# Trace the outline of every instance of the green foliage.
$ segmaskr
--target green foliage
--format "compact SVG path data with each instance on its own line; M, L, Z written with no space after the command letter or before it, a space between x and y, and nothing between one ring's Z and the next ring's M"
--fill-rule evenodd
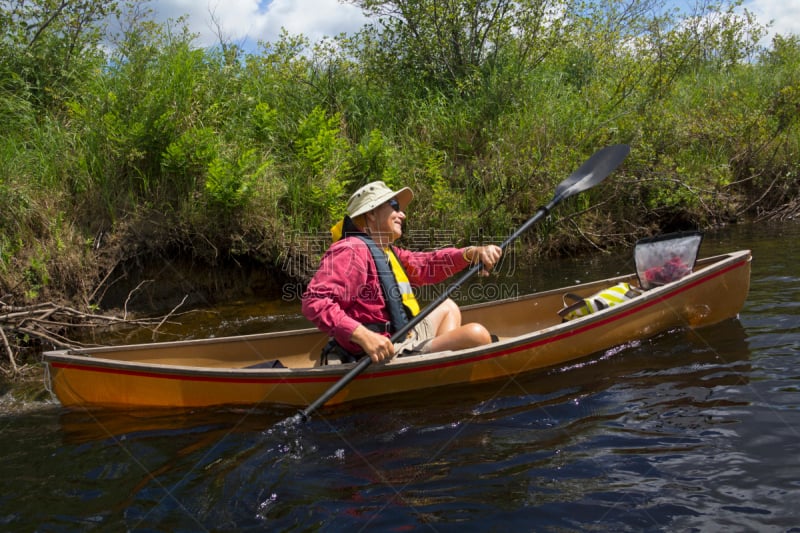
M78 89L81 82L102 59L101 44L104 33L104 21L118 12L118 2L102 0L81 0L61 2L46 0L19 0L14 2L4 2L0 8L0 26L4 29L0 44L0 94L7 91L27 99L42 111L59 112L62 102Z
M386 138L380 130L375 129L369 132L365 139L357 146L352 158L352 169L355 180L361 182L367 182L373 177L379 177L383 175L388 163L389 153L389 144Z
M773 42L773 49L765 53L764 60L768 75L766 79L770 81L773 93L770 97L766 113L775 120L775 126L778 131L784 131L796 126L800 120L800 73L796 67L800 62L800 36L783 37L778 35Z
M255 148L244 152L234 161L224 158L216 158L209 164L207 177L205 183L205 191L209 199L209 203L213 206L221 207L223 212L236 212L245 206L253 193L253 184L266 172L269 162L260 162Z
M327 118L325 112L321 107L316 107L299 123L295 144L300 162L312 176L321 177L326 170L331 169L345 173L349 170L346 161L342 161L341 154L347 150L347 140L339 136L339 126L340 116L336 115Z
M619 241L667 227L707 225L796 206L800 142L800 44L797 36L777 36L768 50L757 48L763 31L739 2L700 2L692 12L674 11L665 0L558 2L550 0L359 0L355 2L381 19L358 35L310 44L305 37L286 34L250 54L229 43L207 50L199 49L181 19L157 25L141 7L121 12L116 2L24 0L0 6L0 25L8 30L0 44L0 118L7 127L0 139L0 295L41 299L54 287L81 287L106 275L96 258L114 253L102 243L112 241L131 256L181 248L201 257L247 253L264 261L276 261L301 232L324 230L342 216L349 192L368 181L383 179L392 187L412 186L416 199L408 211L411 229L449 229L462 244L479 235L499 241L551 198L555 186L600 146L628 142L634 149L625 164L602 188L569 200L530 236L538 251L581 248L577 235L612 235ZM117 14L121 32L109 35L104 22Z
M279 114L277 109L271 108L269 104L265 102L259 102L255 107L251 118L254 138L263 142L270 142L274 141L279 121Z
M198 175L216 157L218 149L215 132L209 127L191 128L183 133L174 141L167 146L161 161L163 171L175 177Z
M7 183L3 177L7 175L0 168L0 218L0 271L7 272L12 266L12 258L23 248L20 238L25 233L24 224L28 217L27 212L30 207L30 200L21 193L20 189L11 183Z
M459 207L455 197L456 191L452 191L449 183L443 174L445 159L445 155L440 152L434 152L427 157L424 163L425 178L432 192L432 204L435 211L442 212L448 212L454 208Z
M317 227L328 222L339 212L344 193L351 176L351 170L349 154L350 148L347 139L340 135L340 124L341 117L337 114L328 117L322 107L316 107L299 121L294 142L296 161L288 178L291 215L290 220L292 227L306 229L309 222Z

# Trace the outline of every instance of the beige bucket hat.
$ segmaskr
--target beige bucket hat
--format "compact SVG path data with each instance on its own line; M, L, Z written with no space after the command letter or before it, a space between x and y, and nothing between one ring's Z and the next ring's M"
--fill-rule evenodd
M382 181L374 181L358 189L349 199L346 207L348 215L352 218L368 212L393 198L396 198L403 212L414 197L411 189L407 187L403 187L397 191L393 191Z

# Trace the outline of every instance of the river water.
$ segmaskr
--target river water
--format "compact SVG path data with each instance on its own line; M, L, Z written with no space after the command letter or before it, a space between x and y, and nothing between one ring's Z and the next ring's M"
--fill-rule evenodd
M188 412L66 412L54 399L16 405L0 418L0 529L12 531L169 531L406 530L613 531L800 531L800 270L800 223L737 226L705 235L700 256L747 248L754 252L751 293L738 319L696 331L674 331L651 340L596 354L585 361L502 382L388 398L368 403L321 410L306 424L285 427L278 423L295 412L279 408L199 410ZM303 326L296 301L237 304L193 317L192 337ZM630 271L633 263L628 252L524 267L518 264L512 281L520 292L542 290Z

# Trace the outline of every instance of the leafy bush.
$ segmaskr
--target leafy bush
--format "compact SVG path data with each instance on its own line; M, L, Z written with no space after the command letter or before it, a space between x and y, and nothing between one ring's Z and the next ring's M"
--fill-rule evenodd
M524 239L531 253L574 251L622 242L666 228L682 229L755 216L792 216L799 209L797 153L800 149L800 43L797 36L777 36L770 49L757 51L763 29L735 10L741 3L704 2L696 13L675 13L659 0L591 4L534 1L458 2L359 0L360 6L385 17L359 34L310 46L306 37L285 34L250 54L229 43L207 50L198 49L183 20L155 24L144 9L125 12L118 35L108 34L103 21L120 11L116 2L66 2L61 10L46 0L24 0L0 7L0 22L8 31L0 43L0 117L7 128L0 140L0 297L44 298L48 291L70 293L86 303L116 262L177 250L212 262L231 255L248 255L275 268L302 234L325 230L342 215L349 192L369 181L383 178L391 187L413 186L416 198L410 209L408 244L432 245L426 234L437 231L462 244L489 237L497 243L551 198L556 185L599 147L628 142L633 153L604 186L569 201Z

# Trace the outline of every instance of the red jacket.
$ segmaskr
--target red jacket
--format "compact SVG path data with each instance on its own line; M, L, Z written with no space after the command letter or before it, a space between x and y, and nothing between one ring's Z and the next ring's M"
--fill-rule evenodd
M361 351L360 347L350 341L351 335L358 325L388 322L390 318L383 296L374 262L366 244L357 237L349 237L336 242L325 252L318 269L303 295L302 313L322 331L335 338L342 347L354 353ZM463 257L461 250L454 248L446 248L428 252L414 252L394 247L395 254L405 269L413 287L441 282L470 265Z

